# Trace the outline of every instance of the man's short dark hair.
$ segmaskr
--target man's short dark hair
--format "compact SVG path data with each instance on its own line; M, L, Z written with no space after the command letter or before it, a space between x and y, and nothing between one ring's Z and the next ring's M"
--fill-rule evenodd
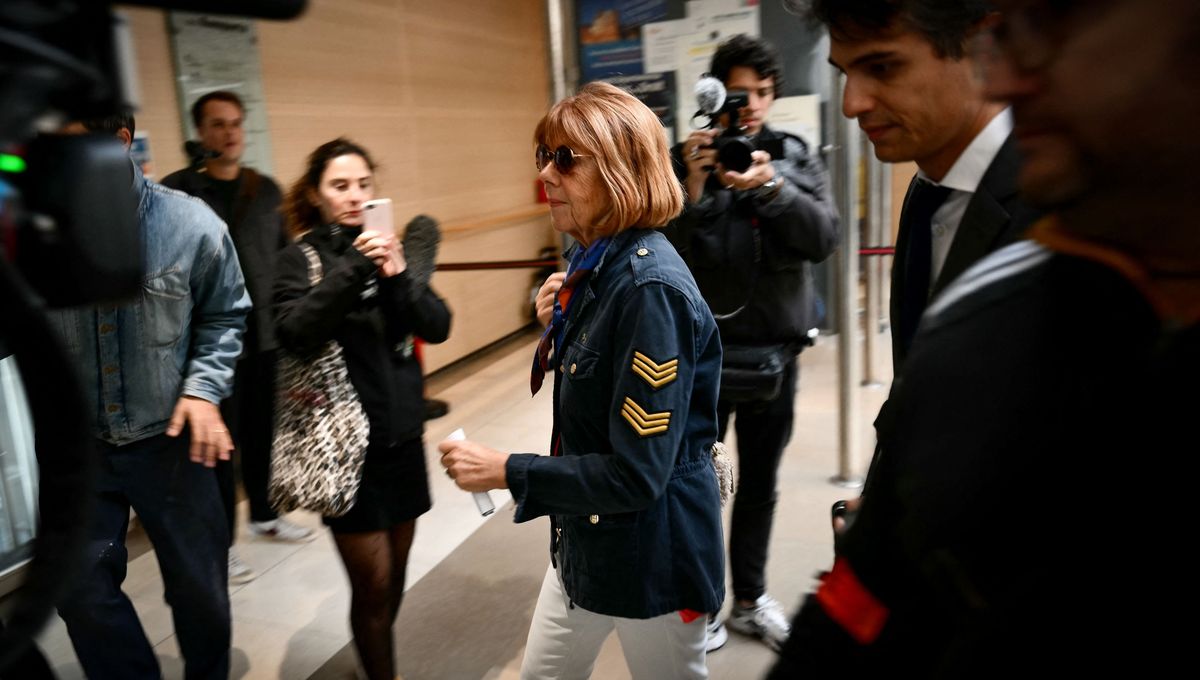
M124 128L128 130L131 138L135 135L135 120L133 114L128 112L124 112L98 118L80 120L80 122L88 132L107 133L115 136L120 129Z
M220 90L205 94L194 102L191 108L191 114L193 121L195 127L199 128L203 122L204 112L204 108L207 103L214 101L218 101L231 103L237 106L240 112L245 113L245 107L241 98L235 92Z
M951 2L944 0L784 0L788 10L824 25L835 38L856 39L868 38L898 28L918 34L933 46L938 57L961 60L966 54L967 41L973 28L995 10L990 0L958 0Z
M738 34L720 44L712 58L709 70L710 74L723 82L727 82L732 69L739 66L752 68L761 79L773 78L776 91L780 91L782 84L782 73L778 53L772 44L765 40L742 34Z

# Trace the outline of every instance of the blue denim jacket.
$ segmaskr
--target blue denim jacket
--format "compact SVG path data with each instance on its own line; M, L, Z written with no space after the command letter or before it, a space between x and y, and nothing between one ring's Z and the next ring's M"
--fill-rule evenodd
M218 403L231 393L235 362L241 352L241 338L250 304L234 247L225 225L204 202L146 179L135 165L131 164L143 250L144 277L141 291L132 299L103 305L52 311L50 319L77 365L94 420L94 436L119 446L164 432L179 396L188 395Z
M647 618L678 610L717 612L724 598L724 562L719 493L709 449L717 437L717 401L721 348L716 325L684 263L665 237L653 230L634 229L616 235L573 304L562 344L555 357L555 439L561 441L556 457L513 453L506 466L507 481L517 505L515 521L522 522L546 514L552 515L551 553L571 601L592 612L630 618Z

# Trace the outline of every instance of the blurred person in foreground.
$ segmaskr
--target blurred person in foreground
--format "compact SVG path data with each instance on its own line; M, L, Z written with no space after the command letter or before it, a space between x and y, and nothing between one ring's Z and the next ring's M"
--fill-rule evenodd
M739 133L754 141L751 166L740 173L720 165L715 145L720 129L697 130L672 150L676 170L687 191L684 209L666 232L686 262L717 321L728 365L747 352L772 357L782 369L772 393L738 394L729 379L723 380L719 411L719 438L724 441L732 418L737 437L737 486L731 518L729 556L733 601L726 623L735 631L758 638L776 650L788 636L788 620L781 604L767 593L767 561L778 495L778 470L793 432L800 368L798 354L811 343L821 319L811 265L829 258L838 244L838 222L824 165L799 137L773 130L766 122L783 78L777 51L767 41L738 34L721 44L712 58L709 71L730 91L745 91L747 104L738 111ZM717 615L709 621L709 652L722 647L729 636ZM725 114L720 123L729 126L729 114ZM776 145L775 158L765 147Z
M402 603L408 557L418 517L431 508L423 439L423 380L420 366L413 352L414 335L436 344L448 338L452 313L428 286L411 279L399 240L393 235L364 230L364 202L375 197L375 164L367 150L341 137L320 146L309 155L304 174L291 186L286 201L288 223L298 240L280 254L274 293L276 330L281 347L297 357L313 356L324 343L335 339L341 347L349 377L369 423L368 447L355 503L345 515L326 518L351 585L350 622L360 660L369 680L393 680L395 673L392 626ZM316 285L310 285L309 253L319 259L321 276Z
M550 456L500 452L470 441L440 443L447 474L465 491L509 488L516 502L516 522L551 516L551 558L532 621L521 674L524 679L588 678L604 639L615 629L634 679L705 678L706 615L719 609L724 595L720 498L710 450L717 436L716 407L721 351L715 323L683 261L658 229L679 213L683 199L658 118L635 98L607 83L592 83L553 107L535 129L536 165L549 197L553 227L577 240L561 288L551 278L552 300L544 296L539 318L550 321L534 360L531 387L536 394L547 372L553 373L554 424Z
M1200 118L1200 5L1191 0L1003 1L975 46L989 96L1011 102L1022 161L1018 181L1026 199L1051 213L1032 228L1029 241L1000 250L965 273L927 310L902 377L879 420L880 452L857 517L845 531L834 566L801 610L773 677L896 675L924 677L1012 677L1022 674L1165 676L1190 662L1191 628L1169 623L1197 606L1194 560L1177 530L1196 521L1190 498L1139 482L1135 467L1161 465L1188 479L1194 472L1196 386L1200 379L1200 229L1195 228L1194 167L1200 148L1196 135L1180 134Z
M245 107L239 96L229 91L213 91L195 100L190 112L205 155L203 162L167 175L161 183L204 200L227 225L237 251L252 304L243 341L243 352L236 366L233 394L220 405L235 444L234 460L218 464L217 475L228 517L231 544L236 542L236 479L240 476L249 504L250 534L283 541L305 541L314 538L312 530L280 518L268 502L270 458L274 428L274 391L276 371L276 343L271 305L276 258L288 242L281 209L282 193L273 179L241 164L245 148ZM233 584L247 583L256 575L231 546L229 554L229 580Z
M228 460L233 445L218 406L230 394L249 302L231 237L222 221L202 202L148 180L131 159L129 167L130 190L137 197L144 275L141 292L130 300L49 312L78 371L94 417L94 433L100 464L86 560L77 583L57 606L85 675L90 678L150 679L162 677L159 662L131 602L122 589L129 557L125 544L132 508L150 541L162 573L165 600L169 603L186 679L224 679L229 675L231 626L227 579L228 533L214 469L218 460ZM70 124L64 132L113 134L129 149L136 129L132 114Z

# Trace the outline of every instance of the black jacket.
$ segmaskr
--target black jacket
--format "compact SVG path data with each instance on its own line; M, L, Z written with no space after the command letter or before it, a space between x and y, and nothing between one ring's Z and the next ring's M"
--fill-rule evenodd
M951 282L984 256L1021 238L1029 226L1040 217L1040 212L1024 202L1019 195L1016 180L1020 159L1011 133L989 166L968 204L937 280L933 282L930 294L931 301ZM893 328L904 318L905 295L904 284L907 273L907 250L910 237L902 213L892 273L890 312ZM893 365L897 374L906 357L899 333L893 333ZM905 199L905 206L916 180L914 176Z
M351 245L356 232L335 226L315 228L299 240L317 250L323 270L322 281L310 288L307 258L298 244L289 245L280 255L274 295L276 331L282 349L300 356L313 354L327 341L334 338L342 347L349 374L370 422L370 446L391 446L422 436L424 409L422 369L413 354L413 336L431 343L442 343L449 335L451 313L443 301L427 286L416 288L406 272L389 278L378 278L376 265Z
M711 178L699 203L688 203L681 215L664 231L690 268L705 299L716 317L723 342L742 344L792 344L798 349L807 344L808 331L819 324L810 263L822 261L834 252L838 242L838 218L829 190L826 171L819 159L811 155L802 139L763 128L762 138L783 138L785 157L772 161L777 175L784 180L779 192L765 201L754 191L728 190ZM687 178L679 144L671 151L681 182Z
M282 194L273 179L244 167L238 177L238 188L231 212L222 201L209 176L201 170L189 168L172 173L162 180L162 184L204 200L228 226L253 306L247 318L247 331L244 337L245 353L268 351L278 347L270 309L277 255L288 243L281 211Z
M880 451L856 519L841 538L839 563L798 615L774 678L817 677L1152 677L1170 674L1189 658L1194 627L1166 624L1176 613L1195 608L1195 557L1186 557L1196 516L1194 497L1136 479L1133 471L1164 463L1178 479L1194 479L1196 386L1200 381L1200 322L1159 317L1137 283L1103 261L1056 253L1033 243L1017 243L993 254L950 286L925 316L907 364L879 418Z

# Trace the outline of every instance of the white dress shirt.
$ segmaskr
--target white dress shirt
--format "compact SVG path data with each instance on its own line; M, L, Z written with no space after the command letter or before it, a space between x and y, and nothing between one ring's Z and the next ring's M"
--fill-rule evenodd
M990 121L976 136L955 162L940 183L934 182L922 171L918 171L918 177L933 184L951 188L951 193L931 218L932 242L930 284L931 288L938 279L968 204L984 175L1013 129L1011 109L1006 107Z

